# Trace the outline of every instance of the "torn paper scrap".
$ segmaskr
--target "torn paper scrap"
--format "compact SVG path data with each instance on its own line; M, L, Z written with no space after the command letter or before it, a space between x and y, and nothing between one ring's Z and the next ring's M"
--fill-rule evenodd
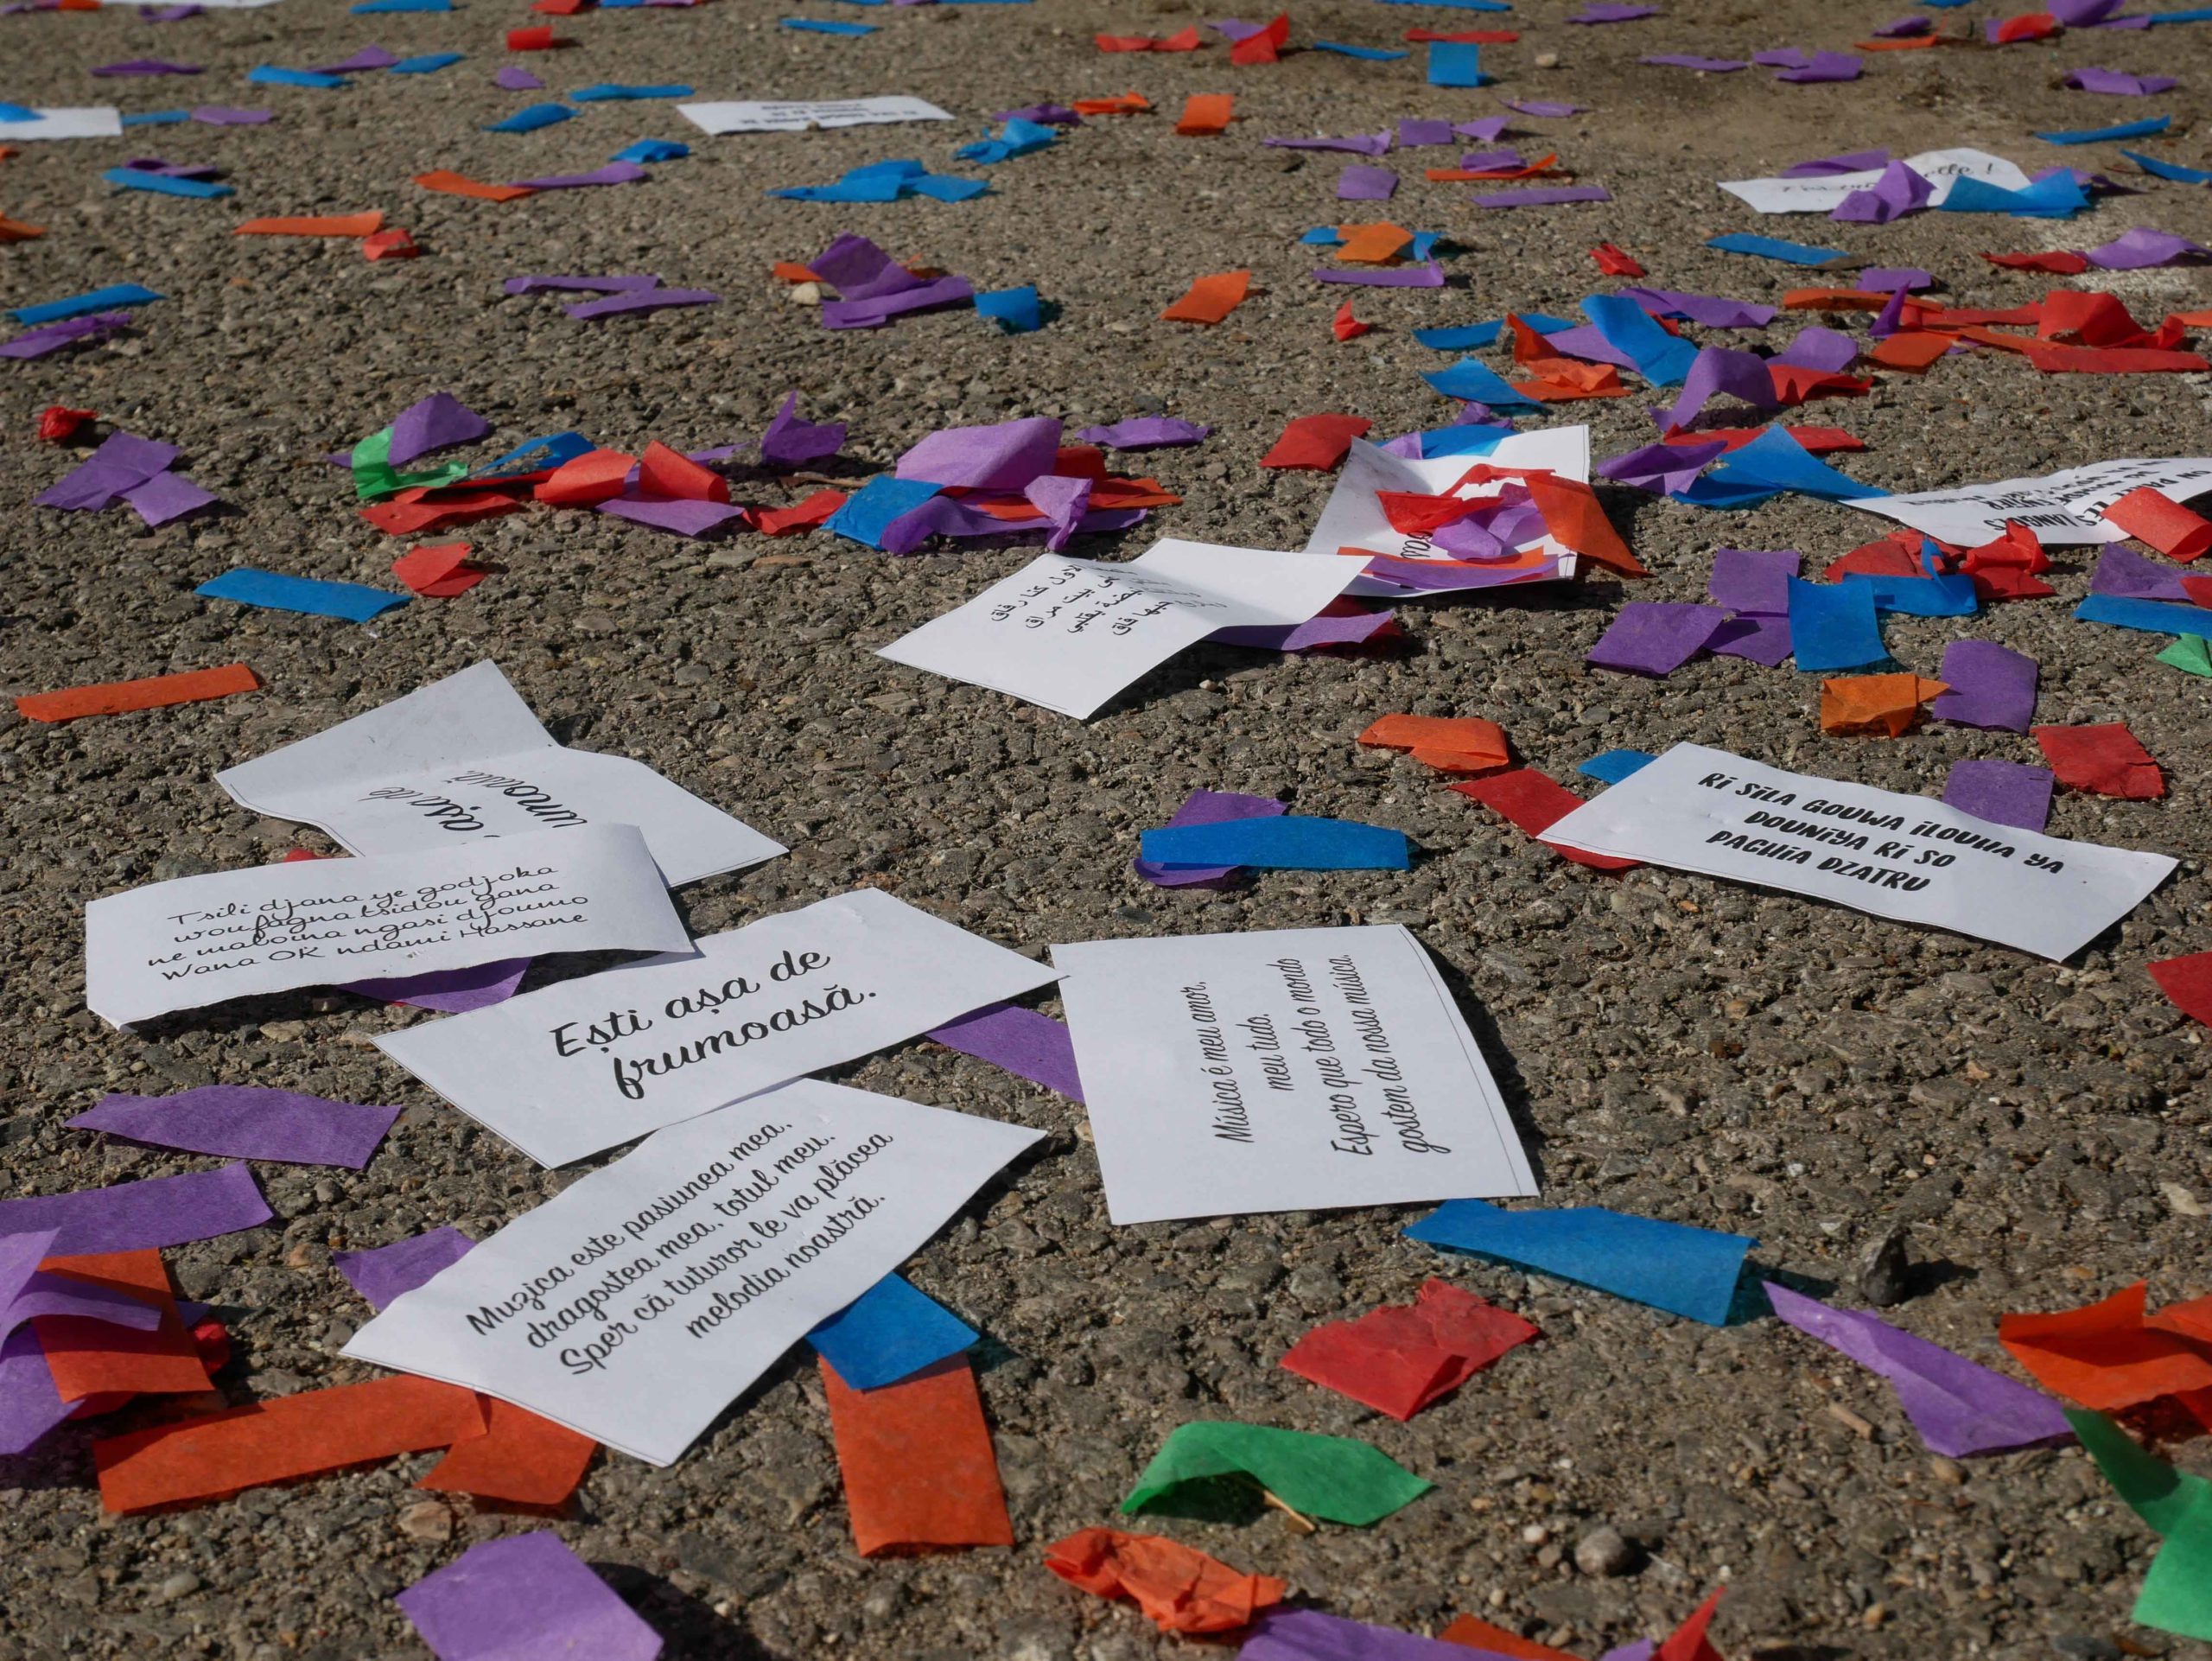
M792 101L727 101L677 105L677 111L706 133L715 135L749 132L797 132L810 129L954 119L950 114L921 99L905 96L885 96L842 100Z
M1775 177L1720 182L1719 188L1763 214L1834 212L1854 193L1871 189L1883 179L1884 166L1859 171L1807 177ZM1970 177L2009 191L2027 188L2031 180L2016 165L2000 157L1974 150L1961 148L1924 152L1903 158L1903 164L1934 188L1928 205L1941 207L1958 180Z

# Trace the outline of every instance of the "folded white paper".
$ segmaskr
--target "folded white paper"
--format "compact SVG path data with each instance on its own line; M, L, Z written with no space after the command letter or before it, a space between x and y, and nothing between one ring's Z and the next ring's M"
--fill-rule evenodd
M786 851L785 848L632 759L564 748L548 735L495 664L486 660L321 733L219 773L216 780L240 804L272 817L316 824L358 855L397 854L482 837L529 834L607 822L637 824L671 887L758 863Z
M949 113L922 99L906 96L886 96L843 100L783 101L721 101L677 105L677 111L708 134L800 131L809 129L953 119Z
M1054 946L1053 955L1113 1222L1122 1225L1201 1216L1535 1194L1536 1187L1516 1132L1478 1047L1424 948L1402 926L1360 926L1112 940Z
M87 1005L116 1026L238 997L319 985L454 970L516 957L601 950L688 951L690 944L637 828L620 824L456 845L434 852L383 858L288 862L179 879L97 899L86 907Z
M921 1246L989 1178L1041 1132L808 1079L666 1130L504 1228L423 1286L401 1296L356 1333L344 1355L480 1391L528 1409L657 1466L671 1464L723 1410L813 1327L856 1298Z
M379 1037L378 1046L448 1101L547 1166L563 1165L800 1077L905 1041L978 1008L1052 982L1056 971L874 889L861 889L696 941L696 951L635 963Z
M1524 558L1507 575L1505 563L1462 562L1435 546L1429 538L1401 532L1390 525L1376 494L1382 491L1433 495L1452 493L1463 474L1477 465L1548 470L1560 477L1587 484L1591 457L1586 424L1509 435L1488 455L1416 459L1396 456L1363 440L1355 439L1304 552L1338 556L1360 553L1432 564L1439 572L1460 571L1470 587L1510 585L1573 576L1576 555L1547 533L1524 539L1516 545ZM1402 598L1440 590L1411 588L1380 575L1362 575L1345 592L1358 596ZM1462 500L1494 499L1505 488L1501 482L1465 486L1455 492Z
M1080 719L1088 717L1124 689L1178 652L1224 627L1305 623L1343 592L1359 573L1357 563L1321 556L1171 540L1163 539L1136 561L1116 564L1050 554L879 651L877 656L1001 691Z
M1927 798L1784 771L1707 747L1681 744L1553 824L1541 841L1806 894L1873 914L1940 927L2062 961L2129 912L2172 871L2177 861L2165 856L2059 839L1979 819Z
M1804 178L1774 177L1720 182L1719 188L1740 199L1759 213L1832 213L1848 195L1877 184L1885 169L1876 169L1859 172ZM1929 206L1941 207L1958 178L1973 177L2005 189L2024 189L2031 181L2019 168L2005 159L1972 149L1960 148L1920 153L1902 159L1935 187Z
M0 143L22 140L50 140L120 137L123 131L119 110L107 106L60 108L33 106L36 111L35 120L0 123Z
M2024 525L2046 546L2101 544L2122 540L2125 533L2101 518L2104 508L2134 489L2149 487L2178 501L2212 489L2212 458L2116 459L2040 476L1928 492L1846 500L1844 505L1896 520L1944 542L1972 546L1993 539L2010 520Z

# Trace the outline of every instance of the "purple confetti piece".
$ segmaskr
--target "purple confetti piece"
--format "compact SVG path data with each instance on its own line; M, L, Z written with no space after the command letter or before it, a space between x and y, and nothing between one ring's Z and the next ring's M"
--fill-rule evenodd
M2046 829L2056 779L2050 769L1998 760L1968 759L1953 763L1942 799L1946 805L1978 818L2038 833Z
M2186 263L2195 264L2212 256L2212 251L2183 238L2140 226L2131 229L2116 239L2085 251L2083 256L2101 270L2130 270Z
M1673 431L1686 428L1713 397L1726 393L1764 412L1780 406L1766 360L1751 353L1719 347L1706 347L1698 351L1686 373L1681 391L1662 424Z
M991 1004L927 1032L923 1035L950 1048L983 1060L1081 1103L1084 1100L1069 1031L1064 1023L1038 1012L1005 1002Z
M158 527L218 503L219 499L181 474L164 471L120 493L121 500L128 504L147 526Z
M1291 626L1270 625L1240 626L1217 630L1207 639L1215 643L1253 649L1289 652L1365 644L1386 632L1394 624L1395 613L1388 609L1377 612L1360 608L1336 615L1325 611L1304 622Z
M324 66L311 67L313 73L338 74L367 72L388 68L399 60L395 54L378 45L370 45L344 60Z
M1315 137L1308 138L1268 137L1262 140L1262 146L1302 150L1348 152L1378 157L1391 149L1391 137L1387 131L1370 135L1356 135L1340 137Z
M274 119L274 110L211 105L196 107L190 111L193 121L209 125L254 125L268 124Z
M745 516L743 508L732 504L680 498L625 497L596 503L597 512L652 528L689 537L702 537Z
M661 278L649 274L631 274L607 277L534 275L507 278L501 283L504 293L516 296L540 290L624 293L658 289Z
M964 277L951 275L906 290L875 297L826 302L820 309L823 326L830 329L881 327L895 316L971 303L974 298L974 289Z
M104 78L196 75L203 73L203 67L182 65L158 60L136 60L92 67L88 72L92 76Z
M1393 268L1349 269L1338 266L1313 270L1313 277L1318 282L1332 284L1375 287L1441 289L1446 279L1440 264L1433 260L1419 265Z
M1581 12L1565 19L1569 24L1589 25L1610 24L1639 20L1660 15L1660 10L1657 6L1621 3L1619 0L1589 0Z
M518 92L543 90L544 83L534 74L518 66L506 65L497 71L494 77L495 84L503 90Z
M566 1654L602 1661L655 1661L663 1639L556 1534L541 1531L485 1541L397 1594L395 1600L440 1661L502 1661L503 1658Z
M1489 117L1454 125L1452 130L1457 135L1477 143L1491 143L1497 142L1508 127L1508 122L1505 117Z
M1802 65L1783 69L1773 78L1778 81L1802 84L1847 82L1857 80L1862 73L1862 60L1856 55L1823 50L1815 52Z
M1390 169L1349 164L1339 175L1336 194L1340 200L1387 201L1395 194L1398 182L1397 175Z
M61 1402L35 1330L25 1327L0 1343L0 1455L16 1455L27 1452L45 1435L72 1416L79 1403Z
M333 1252L332 1263L353 1289L373 1309L381 1310L402 1295L422 1286L466 1256L475 1243L453 1227L442 1227L380 1247L355 1251Z
M449 1014L460 1014L499 1003L515 994L532 959L526 958L409 976L365 980L341 984L338 990L373 999Z
M1742 614L1724 624L1707 645L1713 654L1734 657L1757 663L1766 668L1777 668L1791 655L1794 644L1787 615Z
M842 447L849 431L846 423L810 423L798 416L798 392L793 390L786 398L762 436L760 447L764 463L774 467L794 469L837 455Z
M1766 328L1778 313L1774 306L1694 293L1630 286L1618 291L1650 314L1694 322L1703 327L1735 329ZM1624 366L1633 366L1633 360L1624 360Z
M2178 568L2137 552L2121 544L2112 544L2102 550L2090 584L2090 593L2131 598L2193 604L2194 601L2181 582L2183 574Z
M1886 224L1925 207L1935 192L1932 183L1902 161L1889 163L1874 185L1851 192L1830 215L1832 220L1850 223Z
M1837 373L1849 368L1857 360L1859 347L1852 337L1818 324L1804 328L1776 359L1776 362L1812 369L1825 373Z
M571 175L551 175L513 182L517 187L536 190L550 190L613 186L647 181L651 176L645 169L633 162L613 162L591 173Z
M1402 118L1396 129L1396 143L1400 148L1427 147L1446 145L1452 143L1454 136L1453 125L1447 120Z
M1935 281L1932 272L1916 268L1888 268L1871 267L1861 270L1855 285L1865 292L1900 292L1933 288Z
M612 295L597 300L563 307L566 315L574 319L584 320L664 309L717 304L721 296L710 291L675 289L656 289Z
M1950 690L1934 699L1930 711L1935 720L1983 729L2027 734L2034 716L2039 669L2035 659L1992 641L1959 639L1947 645L1938 677Z
M217 1084L161 1097L115 1094L105 1097L95 1107L66 1122L70 1128L102 1132L147 1145L227 1157L364 1168L402 1110L397 1107L359 1105L281 1090Z
M1783 616L1788 614L1788 582L1799 576L1802 557L1798 551L1716 548L1707 589L1712 601L1737 613Z
M48 1196L0 1200L0 1234L53 1229L60 1236L54 1249L61 1254L78 1255L168 1247L259 1226L273 1216L245 1163L231 1163L219 1168Z
M1715 633L1728 619L1723 608L1707 604L1632 601L1624 604L1605 633L1586 655L1586 661L1596 666L1656 678L1668 676L1705 649Z
M1885 167L1891 159L1890 151L1885 148L1822 156L1796 164L1783 170L1778 176L1791 179L1832 176L1876 170Z
M1714 58L1688 54L1653 54L1640 58L1639 62L1648 65L1681 67L1706 73L1733 73L1751 67L1748 60Z
M1252 818L1281 817L1287 812L1287 805L1278 799L1236 793L1199 790L1192 792L1168 823L1169 828L1218 824ZM1132 873L1154 886L1166 888L1202 888L1218 891L1233 884L1239 867L1169 867L1140 858L1132 861Z
M0 346L0 359L23 360L42 357L78 341L108 337L130 327L133 320L130 312L118 310L67 319L23 332Z
M1137 417L1107 426L1096 426L1083 430L1076 436L1082 442L1120 451L1137 451L1198 444L1213 430L1173 417Z
M410 406L392 421L388 461L394 468L402 468L427 454L481 439L491 432L490 423L449 393L440 391Z

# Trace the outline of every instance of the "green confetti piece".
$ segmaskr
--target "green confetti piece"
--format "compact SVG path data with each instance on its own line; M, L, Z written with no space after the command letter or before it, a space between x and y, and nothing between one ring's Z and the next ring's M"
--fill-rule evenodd
M397 472L388 461L394 428L389 426L355 444L349 456L359 500L374 500L413 487L441 488L467 475L467 463L457 461L441 463L429 471L409 474Z
M1351 1439L1226 1422L1183 1424L1172 1433L1121 1508L1127 1514L1143 1511L1185 1485L1241 1475L1249 1476L1284 1504L1301 1513L1352 1526L1369 1526L1406 1505L1433 1486L1368 1444Z
M2066 1409L2066 1418L2115 1492L2164 1541L2139 1592L2133 1616L2138 1623L2181 1636L2212 1639L2212 1480L2180 1472L2149 1454L2104 1415Z
M2201 635L2183 634L2171 646L2157 654L2158 661L2199 676L2212 678L2212 651L2208 651L2208 640Z

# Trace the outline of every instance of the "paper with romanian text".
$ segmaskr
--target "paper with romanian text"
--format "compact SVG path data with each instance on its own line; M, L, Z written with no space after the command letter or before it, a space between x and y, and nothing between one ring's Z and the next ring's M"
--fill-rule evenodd
M2179 502L2212 489L2212 458L2130 459L2094 463L2037 477L1914 493L1845 500L1843 505L1898 521L1940 541L1972 547L1998 538L2008 521L2022 524L2046 545L2102 544L2121 541L2126 534L2101 517L2104 508L2136 488L2151 487Z
M1831 213L1854 192L1872 188L1880 179L1885 169L1878 168L1859 172L1796 178L1772 177L1721 182L1719 187L1762 213ZM1961 148L1924 152L1904 158L1904 164L1927 180L1934 188L1928 206L1939 207L1946 200L1956 179L1974 177L2003 189L2025 189L2031 181L2018 167L2003 158L1974 150Z
M1682 743L1554 824L1541 841L1802 894L1878 915L1943 928L2063 961L2135 907L2173 870L2177 861L2165 856L2059 839L1977 818L1930 799L1785 771L1705 747Z
M785 848L632 759L563 748L546 732L496 665L486 660L316 735L219 773L216 780L240 804L272 817L314 824L359 855L398 854L484 837L530 834L607 822L637 824L671 887L758 863L787 851Z
M1307 622L1358 576L1357 564L1335 557L1165 539L1135 561L1117 564L1047 554L966 602L878 651L887 659L1006 693L1077 718L1086 718L1154 667L1220 628Z
M1051 983L1056 971L875 890L864 888L697 940L696 951L629 964L378 1037L378 1047L448 1100L548 1167L565 1164L798 1078L905 1041L975 1009Z
M1396 456L1363 439L1353 439L1338 479L1303 552L1317 555L1365 555L1422 563L1440 584L1445 572L1459 573L1467 587L1503 586L1573 576L1577 555L1547 533L1519 540L1513 560L1462 562L1436 547L1430 538L1399 531L1389 525L1376 493L1384 491L1423 495L1455 493L1466 500L1497 497L1510 480L1454 487L1470 469L1479 466L1539 469L1586 485L1591 457L1586 424L1510 435L1485 454L1419 459ZM1345 592L1357 596L1407 598L1431 590L1427 582L1417 587L1391 579L1386 570L1364 572Z
M177 879L92 901L86 908L86 1003L117 1027L236 997L321 985L454 970L513 957L603 950L689 951L690 942L637 828L620 824L475 843L385 858L281 863Z
M906 96L884 96L842 100L784 101L729 101L679 104L676 110L707 134L801 131L809 129L953 119L950 114L922 99Z
M1535 1194L1536 1184L1507 1109L1465 1021L1424 947L1402 926L1355 926L1101 941L1055 946L1052 951L1113 1223L1122 1225L1193 1217Z
M665 1130L502 1229L417 1289L402 1295L354 1334L344 1355L480 1391L530 1410L658 1467L669 1464L810 1327L853 1301L919 1248L982 1184L1043 1133L819 1081L807 1079Z

